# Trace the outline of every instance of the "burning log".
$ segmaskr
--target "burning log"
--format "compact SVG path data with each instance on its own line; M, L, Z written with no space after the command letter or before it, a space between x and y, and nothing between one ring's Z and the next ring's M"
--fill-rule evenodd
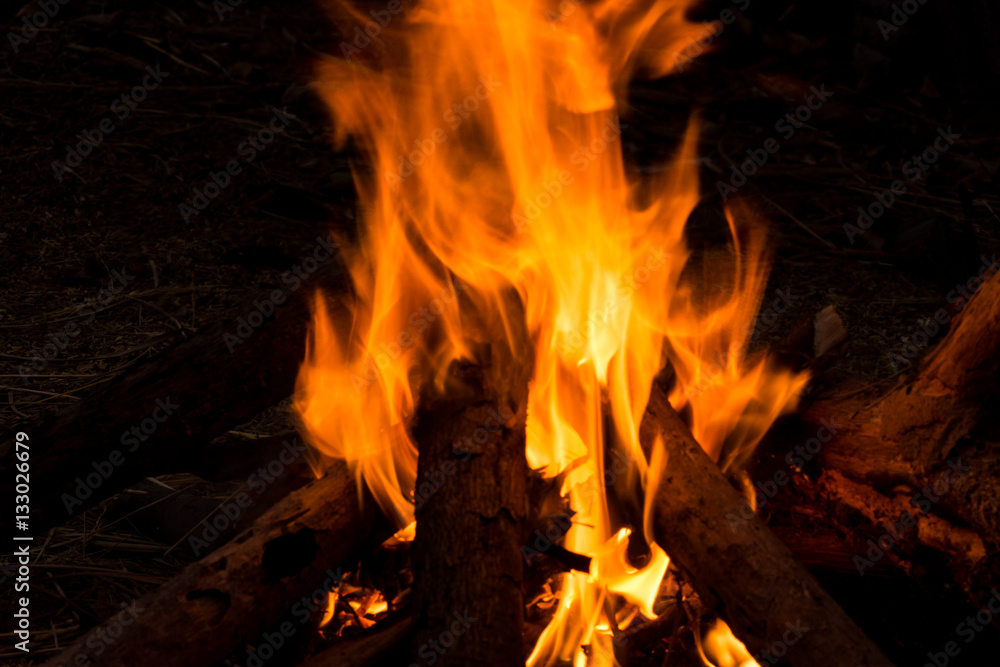
M296 632L311 619L313 610L324 608L329 590L344 575L336 570L389 537L391 530L368 494L359 499L357 483L345 464L336 462L325 476L292 493L255 522L252 528L197 563L192 564L162 588L140 599L135 606L141 611L113 642L100 640L104 625L94 629L45 665L86 664L104 667L129 667L149 663L151 655L163 667L213 664L244 643L257 644L265 632L273 632L282 619Z
M756 516L738 520L742 499L691 435L660 389L655 384L640 429L640 438L649 457L655 440L661 437L666 455L665 467L653 501L653 526L657 541L690 576L691 584L707 603L716 605L751 653L783 658L793 665L808 667L820 664L875 667L892 665L887 658Z
M478 376L479 367L462 374L466 391L451 389L446 396L434 399L421 412L414 438L420 443L417 488L417 532L413 547L415 642L417 656L444 665L487 665L519 667L524 664L522 629L524 613L521 587L523 564L521 550L526 510L525 408L528 379L512 380L513 388L507 391Z
M281 297L284 303L275 307L274 322L265 321L246 338L235 339L236 316L201 333L109 383L105 390L33 428L25 427L31 438L34 483L31 510L30 533L39 535L143 477L188 469L206 443L237 425L243 423L292 394L304 348L310 312L305 288ZM0 445L0 493L13 496L14 439ZM332 260L316 272L316 284L333 285L340 273L340 265ZM238 316L258 312L250 299Z

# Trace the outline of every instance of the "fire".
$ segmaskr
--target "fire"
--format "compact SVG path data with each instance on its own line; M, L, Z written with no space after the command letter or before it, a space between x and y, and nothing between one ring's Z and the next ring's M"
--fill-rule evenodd
M727 624L720 620L716 624L708 633L703 642L706 663L713 667L760 667L759 663L753 659L745 647L732 633Z
M367 591L359 586L353 585L343 581L338 589L328 595L327 606L319 624L320 629L328 626L338 615L338 601L340 604L342 618L346 615L348 622L361 630L375 625L374 617L389 610L389 603L379 591ZM339 627L338 633L342 632L344 626L338 622Z
M632 75L665 76L705 28L683 18L692 0L523 2L512 0L424 0L382 33L380 42L349 60L328 60L320 66L321 91L331 111L339 147L352 137L370 165L355 168L355 182L365 217L360 239L347 258L357 298L347 305L331 304L318 293L306 359L300 371L296 406L310 442L325 455L346 459L400 529L411 525L418 450L407 429L421 392L439 388L450 361L465 358L485 333L503 338L516 350L512 323L523 317L535 348L522 354L535 362L529 395L526 454L529 465L550 477L562 475L562 492L576 514L563 546L592 558L591 572L565 575L555 617L535 646L528 664L614 664L608 596L620 596L648 617L670 560L646 532L653 553L640 570L625 559L628 531L610 520L605 494L605 451L612 447L636 463L635 496L651 495L664 461L646 461L636 435L653 380L665 357L677 373L671 402L690 416L692 431L705 449L725 466L739 465L777 415L789 408L806 378L775 369L763 358L749 359L745 347L768 275L764 239L738 210L727 213L734 247L711 268L716 290L703 289L690 271L683 227L700 197L696 162L699 124L694 118L666 172L640 181L626 177L617 113ZM330 308L348 307L351 327L336 329ZM510 293L518 294L523 311L511 307Z

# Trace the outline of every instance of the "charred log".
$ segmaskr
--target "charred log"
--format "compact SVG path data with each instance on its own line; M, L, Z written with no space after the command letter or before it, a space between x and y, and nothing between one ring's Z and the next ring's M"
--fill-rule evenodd
M242 645L256 645L280 622L296 623L285 620L298 604L304 609L325 607L327 593L344 576L337 566L347 565L391 535L391 528L378 512L376 503L366 493L360 498L355 480L345 464L335 463L325 476L290 494L227 545L187 568L163 587L137 601L138 614L113 643L99 641L102 624L46 663L50 667L63 664L82 664L77 656L85 656L94 667L129 667L149 663L151 655L161 667L211 665Z

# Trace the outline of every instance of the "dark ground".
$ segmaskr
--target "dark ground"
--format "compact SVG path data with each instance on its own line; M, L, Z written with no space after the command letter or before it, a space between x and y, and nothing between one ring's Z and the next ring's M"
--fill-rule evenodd
M221 19L210 2L73 1L16 52L6 36L0 47L0 306L0 431L6 433L50 410L71 404L109 380L276 285L278 274L311 248L318 233L351 228L355 202L347 157L330 149L327 116L309 86L313 62L338 52L336 31L312 2L247 0ZM786 290L798 299L786 315L763 330L762 343L775 342L797 320L833 303L851 335L842 354L818 384L821 391L848 377L892 385L907 368L894 368L889 358L918 328L918 322L946 305L948 292L1000 248L1000 189L991 176L1000 166L1000 145L994 140L1000 119L988 50L973 37L954 33L955 16L929 5L887 44L870 24L886 8L875 1L806 10L761 0L719 38L726 51L689 66L681 77L636 86L622 139L628 157L638 169L654 168L672 150L695 102L705 109L702 141L704 206L691 223L693 247L718 242L721 219L717 180L729 176L730 166L774 136L782 147L739 192L769 222L776 255L768 292ZM35 617L52 631L37 634L33 656L42 657L129 600L171 576L189 558L118 526L102 527L99 508L52 533L36 563ZM945 642L958 619L940 589L922 602L939 612L907 637L892 614L912 606L913 588L891 576L873 584L885 609L872 610L856 581L827 573L825 581L874 636L907 645L908 663ZM238 154L239 143L269 120L273 108L286 109L293 122L198 215L186 223L177 208ZM895 179L906 179L907 190L871 229L851 243L843 227ZM901 166L948 126L961 136L929 171L910 183ZM57 179L52 165L106 117L116 127L76 168ZM834 94L789 140L774 129L776 121L802 104L814 84ZM169 74L124 120L111 103L141 82L149 65ZM267 435L290 427L277 409L241 431ZM94 306L116 273L129 277L125 290ZM984 29L971 1L959 25L973 31ZM6 14L4 32L21 29L16 6ZM15 653L6 641L0 659L13 666ZM980 665L970 652L951 664ZM168 482L191 486L196 480L175 475ZM92 319L77 313L87 303L97 312ZM979 640L983 652L997 645L992 637ZM79 325L75 335L59 336L73 321Z

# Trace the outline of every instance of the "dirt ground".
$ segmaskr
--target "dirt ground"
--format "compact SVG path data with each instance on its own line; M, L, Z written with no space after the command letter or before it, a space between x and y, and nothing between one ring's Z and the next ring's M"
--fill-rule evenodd
M313 65L321 58L339 57L337 30L314 2L245 0L219 15L218 3L73 0L31 38L18 39L23 21L7 12L0 55L0 432L7 434L91 395L105 383L220 318L230 317L249 297L277 286L278 274L311 248L318 233L353 230L356 205L348 155L331 149L331 125L311 86ZM938 308L949 308L948 294L1000 251L1000 146L995 139L1000 110L988 97L926 75L901 84L867 85L845 54L849 44L799 35L766 17L726 28L723 52L688 65L680 76L634 86L621 138L628 164L636 171L655 170L674 149L695 106L703 118L700 158L704 201L690 223L691 245L698 251L724 244L721 182L732 184L732 168L774 140L779 146L736 193L769 228L774 260L766 301L790 294L789 312L761 328L760 345L774 344L798 321L832 303L850 332L844 349L815 385L820 393L849 380L888 387L911 370L891 358ZM42 659L112 612L120 600L132 599L166 580L191 558L117 526L102 533L99 507L49 535L37 571L36 615L50 631L37 633L32 657ZM233 159L243 167L195 216L180 209ZM867 231L846 229L898 178L906 188ZM245 140L276 116L285 118L283 129L249 161ZM926 171L903 167L943 135L955 138ZM278 409L239 431L273 434L291 426ZM818 90L825 94L800 127L782 121ZM90 154L75 159L70 148L98 132L103 138ZM27 665L5 641L0 664ZM196 483L179 475L172 483Z

